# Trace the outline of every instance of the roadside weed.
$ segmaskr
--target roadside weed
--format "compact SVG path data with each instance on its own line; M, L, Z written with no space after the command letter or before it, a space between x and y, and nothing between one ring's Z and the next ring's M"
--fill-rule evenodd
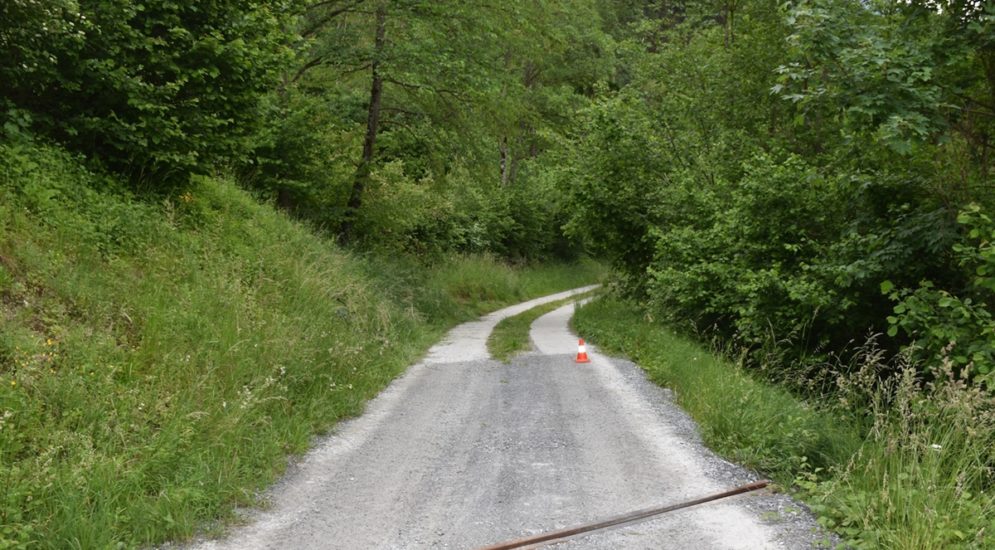
M967 386L948 359L937 368L928 384L920 378L921 368L906 367L898 376L886 376L887 365L871 347L857 368L837 375L835 392L810 403L777 385L753 378L740 366L644 317L634 304L606 297L579 308L573 322L580 333L609 352L625 354L645 369L652 380L673 390L680 405L698 422L704 441L722 455L767 474L785 488L793 488L819 516L821 523L842 536L849 547L910 549L981 548L992 547L995 518L995 398L983 388Z

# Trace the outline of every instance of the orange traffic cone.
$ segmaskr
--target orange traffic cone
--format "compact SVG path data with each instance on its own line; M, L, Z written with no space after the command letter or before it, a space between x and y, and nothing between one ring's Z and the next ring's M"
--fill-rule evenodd
M576 359L576 363L589 363L590 361L587 354L586 349L585 343L583 339L579 339L578 350L578 354Z

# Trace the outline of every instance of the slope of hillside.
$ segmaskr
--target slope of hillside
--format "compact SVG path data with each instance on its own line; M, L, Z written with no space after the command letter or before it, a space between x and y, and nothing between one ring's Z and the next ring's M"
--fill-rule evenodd
M588 264L537 269L513 269L484 257L453 257L430 268L405 259L363 258L348 254L225 181L201 177L185 188L153 197L134 195L113 178L92 172L60 150L27 143L0 148L0 547L80 547L135 546L189 535L205 522L228 515L233 505L254 503L255 493L283 470L286 454L304 451L312 437L340 419L360 412L363 403L412 362L452 323L506 303L586 283L597 277L598 267Z

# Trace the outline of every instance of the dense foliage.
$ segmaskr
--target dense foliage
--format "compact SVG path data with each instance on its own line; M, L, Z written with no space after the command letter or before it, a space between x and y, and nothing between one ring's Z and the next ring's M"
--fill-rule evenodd
M244 182L298 215L368 248L425 253L443 250L492 251L515 259L575 255L578 246L562 237L563 209L555 188L531 169L551 143L568 126L574 111L590 103L595 83L611 74L610 39L601 29L595 2L513 2L497 5L479 2L413 2L409 0L314 3L298 22L297 65L286 73L282 84L264 99L268 122L252 143L254 153L236 165Z
M995 373L991 283L992 133L995 129L995 7L972 2L811 0L792 2L688 2L677 0L482 3L373 0L178 3L164 0L140 3L13 0L0 7L0 113L7 138L40 133L138 182L157 187L216 169L232 169L247 187L347 242L390 252L488 251L523 259L573 256L583 243L613 259L628 288L668 317L736 340L748 349L817 365L873 332L885 334L890 348L906 347L924 361L948 354L974 378Z
M49 136L134 179L156 184L183 181L191 172L204 173L220 162L245 152L244 137L251 132L258 110L258 95L274 87L277 70L289 61L280 28L286 24L285 3L228 1L196 2L157 0L138 3L111 1L89 2L34 0L13 0L0 6L0 114L8 133L30 129Z
M600 0L573 2L423 2L411 0L279 0L188 2L161 0L140 3L15 0L0 6L0 119L6 134L40 133L144 186L157 188L219 169L234 171L246 186L345 241L394 252L488 251L524 259L577 255L578 245L559 230L566 220L557 189L533 169L546 150L571 126L574 112L587 105L613 70L613 41L601 19L614 13Z
M565 146L574 216L569 226L614 259L631 292L645 297L664 318L737 341L761 365L780 358L779 377L811 383L870 334L878 333L893 351L904 345L927 373L942 355L951 357L966 377L991 382L995 371L991 284L993 147L990 137L995 128L995 6L977 3L810 0L788 3L764 2L650 2L621 44L628 84L586 109L575 137Z

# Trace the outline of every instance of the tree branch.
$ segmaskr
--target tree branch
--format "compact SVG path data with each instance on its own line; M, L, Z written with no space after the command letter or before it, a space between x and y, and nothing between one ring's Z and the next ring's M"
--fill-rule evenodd
M346 75L361 71L367 70L372 68L372 63L368 63L358 66L354 66L344 70L340 71L340 75Z
M309 61L299 68L298 70L290 80L289 84L294 84L310 69L320 65L324 61L324 57L319 56Z
M354 0L344 5L334 9L326 13L318 20L301 32L301 37L308 38L320 31L324 26L336 17L344 13L351 11L366 0ZM332 1L327 1L323 2L319 2L307 8L309 10L333 3Z
M418 139L418 135L411 126L405 123L398 120L388 119L383 121L384 125L388 127L393 126L399 127L409 133L412 138Z
M309 11L338 4L342 1L340 0L321 0L323 1L318 1L304 7L304 11Z
M387 106L383 107L382 106L382 110L388 112L392 112L410 115L420 117L428 117L427 113L422 112L418 111L413 111L401 108L391 107L385 107Z
M457 99L463 100L463 96L460 92L453 90L422 85L403 82L392 78L384 77L384 81L397 85L403 88L411 90L426 91L426 90L436 94L442 95L443 94L449 95Z

